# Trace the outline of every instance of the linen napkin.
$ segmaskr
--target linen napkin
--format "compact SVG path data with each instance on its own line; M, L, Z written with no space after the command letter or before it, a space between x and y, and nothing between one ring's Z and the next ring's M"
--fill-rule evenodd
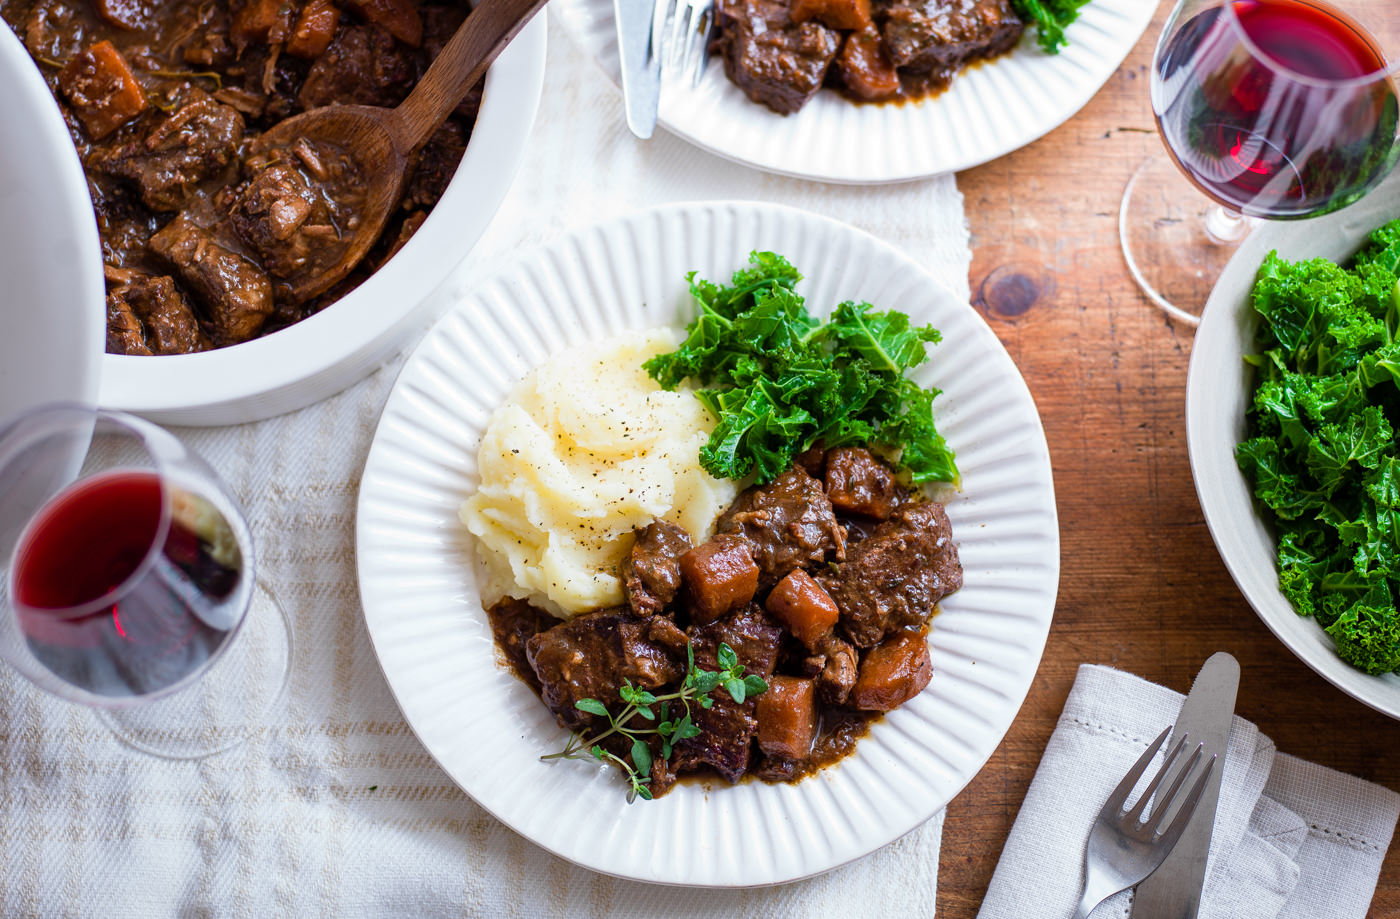
M266 577L294 622L296 644L287 703L247 745L210 759L185 763L155 760L120 746L91 713L41 694L3 665L0 672L0 917L104 915L116 919L174 916L648 917L681 916L807 917L867 914L871 902L891 917L933 917L942 815L866 859L811 880L760 890L690 891L617 880L577 868L522 839L479 808L439 769L405 723L380 672L361 616L355 578L353 530L356 491L374 427L400 361L339 396L291 415L237 428L176 431L218 470L248 511ZM701 153L662 131L645 144L627 134L619 95L593 64L554 27L542 107L519 176L487 235L436 298L444 308L482 276L496 258L595 220L667 201L732 198L782 201L846 220L896 243L965 297L970 254L961 198L951 177L885 188L835 187L764 175Z
M1200 912L1202 919L1350 919L1365 917L1400 810L1400 796L1380 786L1277 752L1272 741L1249 722L1236 715L1230 736ZM1049 919L1072 916L1080 894L1085 846L1094 819L1104 800L1163 727L1176 721L1184 696L1107 666L1083 665L1079 673L1002 854L978 919L1020 919L1032 915ZM1126 919L1131 907L1131 890L1109 899L1095 913L1095 919Z

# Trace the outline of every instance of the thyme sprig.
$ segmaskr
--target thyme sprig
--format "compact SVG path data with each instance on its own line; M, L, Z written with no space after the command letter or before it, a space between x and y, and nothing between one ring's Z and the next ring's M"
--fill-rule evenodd
M574 731L563 750L542 756L542 760L593 758L619 766L629 786L628 804L639 797L647 801L653 798L650 786L654 756L649 739L659 737L658 755L667 762L678 742L701 735L701 728L693 722L692 702L707 710L715 704L714 692L722 687L737 704L766 691L768 686L761 676L751 674L746 676L734 650L727 643L719 643L716 656L720 671L707 671L696 666L693 647L687 644L687 671L679 690L659 696L626 680L618 691L620 701L626 704L614 715L603 701L592 698L579 699L574 705L578 710L606 719L609 727L589 737ZM601 742L615 734L631 741L628 757L620 756L604 748Z

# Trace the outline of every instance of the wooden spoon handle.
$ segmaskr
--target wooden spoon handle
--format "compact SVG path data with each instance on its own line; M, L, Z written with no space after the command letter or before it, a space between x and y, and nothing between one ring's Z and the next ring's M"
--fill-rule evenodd
M413 153L427 141L505 47L548 0L481 0L463 22L406 99L394 110L404 154Z

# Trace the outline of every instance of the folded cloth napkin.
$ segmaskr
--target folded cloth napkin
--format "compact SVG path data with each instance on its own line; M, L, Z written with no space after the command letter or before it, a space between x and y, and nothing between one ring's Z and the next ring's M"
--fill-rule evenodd
M1400 812L1400 795L1368 782L1281 753L1253 724L1236 716L1230 736L1200 913L1201 919L1356 919L1365 916ZM1085 664L1080 671L1007 842L979 914L979 919L1056 919L1073 915L1082 886L1085 845L1094 819L1108 794L1164 726L1176 721L1184 696L1112 668ZM1109 899L1094 913L1095 919L1127 919L1131 909L1131 890Z

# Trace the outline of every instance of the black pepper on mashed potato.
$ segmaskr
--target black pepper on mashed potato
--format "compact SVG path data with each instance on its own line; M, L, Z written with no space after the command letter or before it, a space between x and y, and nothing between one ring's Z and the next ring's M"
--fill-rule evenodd
M474 535L487 572L482 593L487 606L504 596L525 599L561 618L625 602L617 566L632 544L634 530L658 518L678 524L698 543L710 535L715 518L732 502L738 489L733 481L716 479L698 466L697 455L716 423L704 406L688 391L664 392L641 368L645 359L676 347L680 335L671 329L653 329L580 345L560 353L529 373L488 422L478 455L480 487L461 507L461 520Z

